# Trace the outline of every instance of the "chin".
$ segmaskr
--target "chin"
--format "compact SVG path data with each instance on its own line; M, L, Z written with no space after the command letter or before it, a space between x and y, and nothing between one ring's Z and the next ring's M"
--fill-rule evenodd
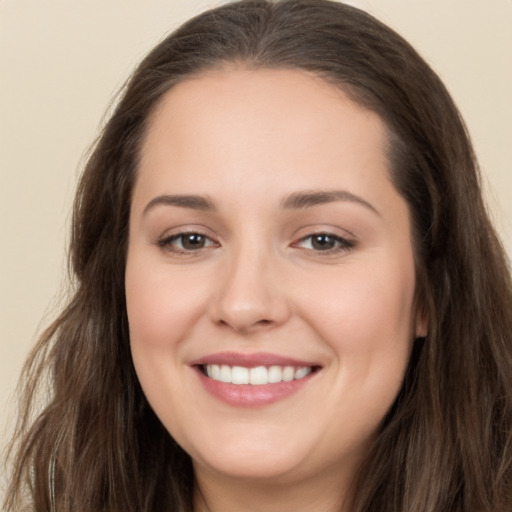
M303 461L309 457L300 448L301 443L291 441L285 442L281 439L263 439L257 436L243 438L232 436L232 442L223 445L211 443L207 446L185 448L191 455L196 471L201 468L209 472L213 472L226 477L241 479L256 479L260 480L271 479L286 480L297 473L301 473L305 466Z

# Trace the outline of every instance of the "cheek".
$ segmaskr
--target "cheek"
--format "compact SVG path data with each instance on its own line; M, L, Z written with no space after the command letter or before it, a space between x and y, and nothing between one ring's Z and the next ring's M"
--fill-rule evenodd
M402 263L397 265L392 258L385 259L385 255L371 261L378 261L379 265L355 265L351 269L341 268L337 279L331 279L329 286L318 292L313 300L311 294L304 294L304 315L330 346L339 362L344 365L346 372L359 371L369 376L373 371L376 376L381 376L386 367L393 367L396 372L405 368L408 358L414 331L414 313L413 309L415 282L415 273L412 258L396 259ZM345 364L348 360L352 361L350 367ZM312 288L308 286L310 293Z
M190 285L191 279L189 273L185 269L172 273L167 265L155 264L148 256L140 257L134 252L128 256L125 279L126 299L132 358L139 381L150 404L169 431L180 433L181 423L176 424L176 418L184 403L192 403L195 397L186 395L190 390L181 388L184 355L182 350L183 344L194 328L205 300L204 296L199 296Z
M132 346L141 344L147 347L166 349L180 341L192 328L203 309L203 305L206 301L206 286L202 291L192 286L193 280L190 272L185 269L179 272L171 273L165 265L153 265L145 260L140 261L135 257L128 258L125 282L127 309Z

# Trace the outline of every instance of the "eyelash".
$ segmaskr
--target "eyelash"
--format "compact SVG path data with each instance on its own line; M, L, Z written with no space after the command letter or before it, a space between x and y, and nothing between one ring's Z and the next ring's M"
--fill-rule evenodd
M161 248L165 250L179 255L180 254L188 255L189 254L202 252L203 250L213 246L219 246L219 244L210 237L194 230L189 232L182 232L169 236L157 241L157 245ZM194 249L187 249L183 247L183 242L186 237L194 237L192 236L203 238L207 244L202 247ZM181 240L181 247L177 247L174 242Z
M304 248L305 250L313 252L319 255L330 255L351 250L356 246L355 242L329 232L323 232L312 233L302 238L297 242L293 244L294 247L298 247L307 240L310 240L310 245L313 245L315 237L318 239L321 238L329 238L335 245L335 247L324 249L316 249L313 247Z
M169 252L179 255L190 255L194 253L200 253L204 250L210 247L219 247L220 244L208 236L200 232L192 231L188 232L183 232L168 236L157 241L158 247ZM320 255L330 255L351 250L356 246L355 242L331 233L323 232L312 233L300 239L296 242L292 244L292 247L302 248L303 250ZM186 237L197 237L203 239L206 245L195 249L187 249L182 245ZM313 247L315 236L317 239L330 239L335 246L327 249L316 249ZM306 240L310 240L311 247L300 247ZM181 240L180 247L174 244Z

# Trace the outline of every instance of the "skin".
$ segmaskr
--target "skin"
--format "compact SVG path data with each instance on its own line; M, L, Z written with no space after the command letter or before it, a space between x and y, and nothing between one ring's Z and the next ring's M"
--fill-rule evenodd
M390 181L386 129L379 116L353 103L343 92L311 74L295 70L253 70L236 68L214 70L172 87L151 117L133 195L126 274L126 295L133 361L146 397L169 432L192 457L198 485L195 510L224 511L257 511L350 510L349 488L357 468L401 386L414 338L425 334L425 323L415 312L415 269L408 206ZM206 392L191 361L220 350L241 353L266 352L314 362L321 368L294 394L263 407L233 407ZM342 196L301 207L282 206L293 193L340 190ZM215 206L215 210L153 202L162 195L203 195ZM183 231L205 235L203 248L183 250ZM311 235L325 232L337 237L329 250L319 249Z

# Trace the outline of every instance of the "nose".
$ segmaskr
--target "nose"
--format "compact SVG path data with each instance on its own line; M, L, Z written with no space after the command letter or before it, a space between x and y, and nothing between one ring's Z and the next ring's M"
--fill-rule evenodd
M277 326L283 324L289 318L291 309L286 296L283 284L279 279L279 271L273 258L263 251L257 253L252 250L245 250L233 255L219 274L219 287L210 309L213 321L219 325L227 326L240 333L247 333Z

